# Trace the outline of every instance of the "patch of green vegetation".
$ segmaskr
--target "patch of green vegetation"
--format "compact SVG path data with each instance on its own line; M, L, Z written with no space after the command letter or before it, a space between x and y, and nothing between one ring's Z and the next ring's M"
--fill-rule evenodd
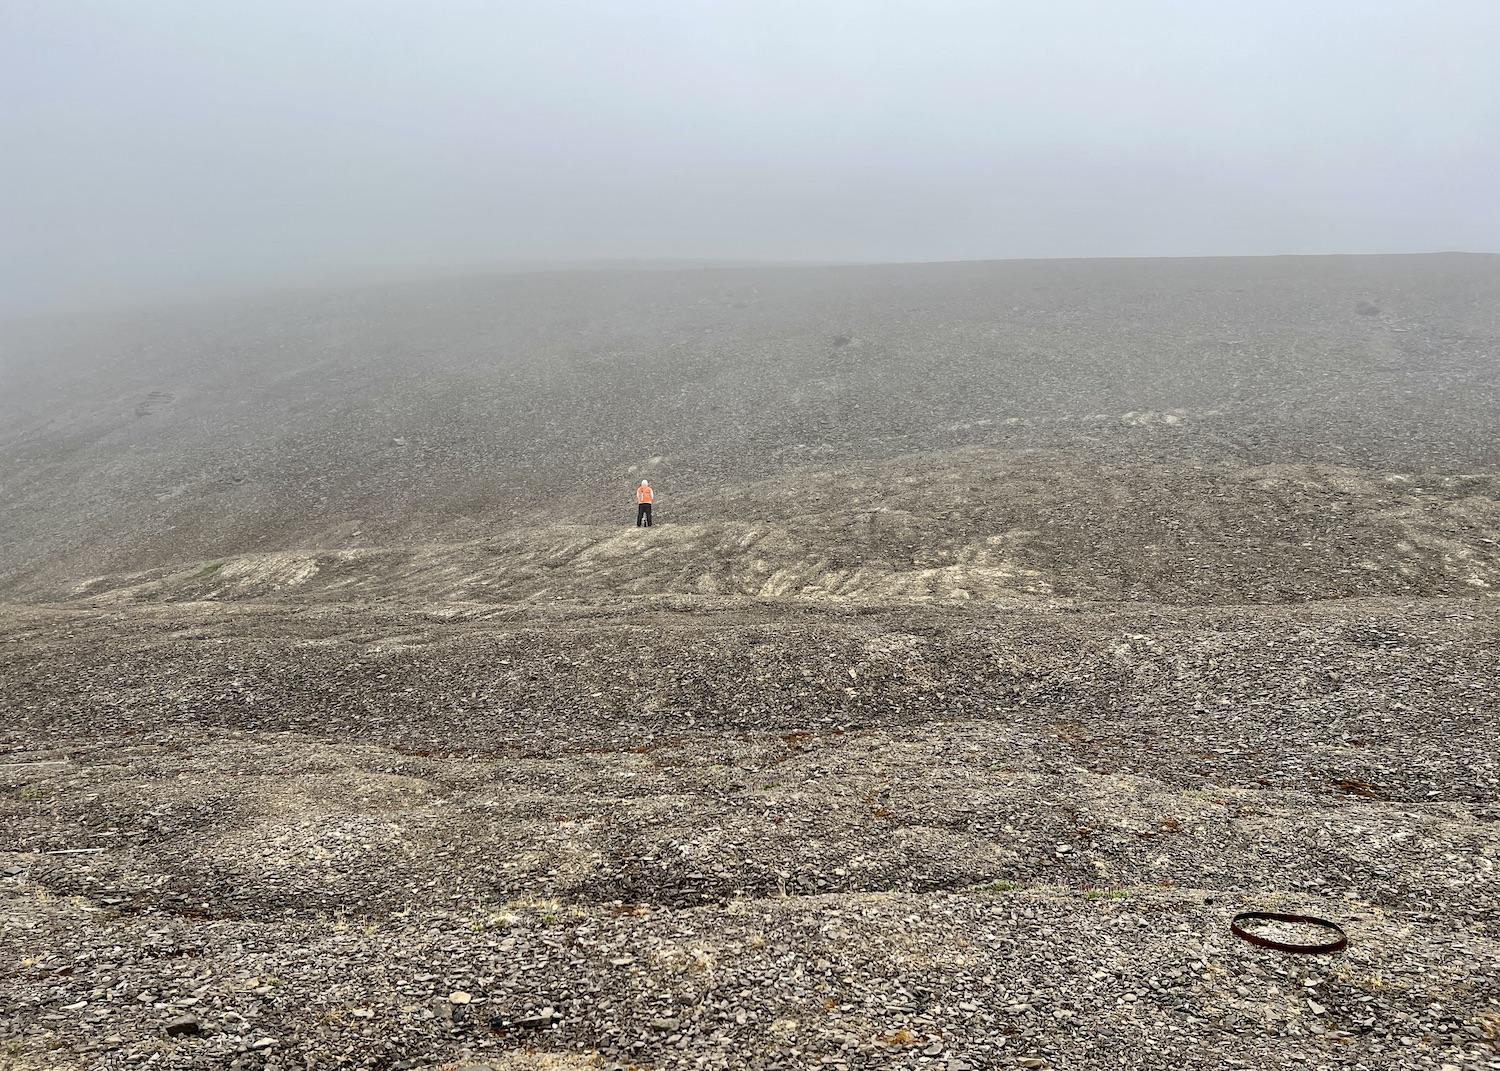
M977 892L998 893L1015 891L1024 888L1019 882L1003 879L997 879L989 882L973 886L972 890Z
M213 576L221 570L226 563L222 560L204 565L200 570L193 575L193 579L206 579Z
M52 787L37 783L31 783L22 786L19 792L20 799L27 801L37 801L51 798L56 794Z

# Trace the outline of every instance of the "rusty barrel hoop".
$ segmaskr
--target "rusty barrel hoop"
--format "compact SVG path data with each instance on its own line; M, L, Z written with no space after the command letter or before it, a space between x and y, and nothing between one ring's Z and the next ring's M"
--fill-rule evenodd
M1334 922L1314 916L1261 911L1246 911L1235 915L1231 922L1231 930L1235 935L1252 944L1290 953L1310 954L1331 953L1341 951L1347 947L1348 939L1343 929ZM1277 921L1310 925L1330 931L1337 936L1328 941L1314 944L1303 944L1280 941L1253 933L1246 929L1243 924L1252 921Z

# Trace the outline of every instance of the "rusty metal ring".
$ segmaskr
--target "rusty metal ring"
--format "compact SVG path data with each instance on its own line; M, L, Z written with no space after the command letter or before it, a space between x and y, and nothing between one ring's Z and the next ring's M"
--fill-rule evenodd
M1239 938L1256 945L1290 953L1313 954L1339 952L1347 947L1348 939L1343 929L1335 923L1315 916L1259 911L1246 911L1235 915L1231 922L1231 931ZM1244 928L1242 923L1255 920L1287 922L1310 925L1331 931L1337 935L1333 940L1317 944L1302 944L1280 941L1253 933Z

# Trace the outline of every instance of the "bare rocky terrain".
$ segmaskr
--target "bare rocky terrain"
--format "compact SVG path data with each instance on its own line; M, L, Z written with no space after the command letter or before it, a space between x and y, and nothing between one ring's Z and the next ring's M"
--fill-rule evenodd
M554 272L289 296L0 328L0 1063L25 1069L580 1068L1500 1068L1500 257L1449 256ZM1306 957L1257 948L1230 934L1229 918L1250 909L1319 914L1349 933L1346 952ZM630 484L647 475L661 492L657 528L631 527Z

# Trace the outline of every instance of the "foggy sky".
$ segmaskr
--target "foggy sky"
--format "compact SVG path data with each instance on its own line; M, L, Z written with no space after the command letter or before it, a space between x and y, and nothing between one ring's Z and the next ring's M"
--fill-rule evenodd
M256 286L519 262L636 258L874 260L1466 250L1500 251L1500 5L1491 0L1129 0L973 0L116 0L0 0L0 311L82 307L215 287Z

